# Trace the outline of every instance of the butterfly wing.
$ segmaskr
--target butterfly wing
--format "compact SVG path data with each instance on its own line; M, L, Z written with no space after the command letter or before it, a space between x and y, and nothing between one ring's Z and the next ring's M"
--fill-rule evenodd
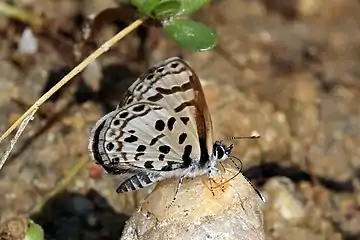
M184 61L177 57L173 57L166 60L155 65L149 70L141 75L129 88L121 104L124 105L144 99L153 102L170 109L174 109L175 114L180 117L189 117L189 122L188 127L191 132L195 132L201 148L201 160L206 161L212 152L213 144L213 131L211 119L204 94L199 78L191 67Z
M127 178L118 188L118 192L135 190L170 176L179 175L192 164L205 164L209 159L212 149L212 129L211 122L204 96L198 77L188 65L178 58L172 58L155 66L145 73L130 87L126 96L118 109L108 114L98 121L91 134L89 149L94 159L104 167L109 173L120 174Z

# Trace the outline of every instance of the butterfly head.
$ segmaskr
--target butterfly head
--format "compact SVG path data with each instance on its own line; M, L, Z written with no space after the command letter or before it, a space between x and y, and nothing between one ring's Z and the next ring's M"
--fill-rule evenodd
M233 148L233 144L227 146L220 141L216 141L213 146L213 155L216 161L223 161L227 159L230 155Z

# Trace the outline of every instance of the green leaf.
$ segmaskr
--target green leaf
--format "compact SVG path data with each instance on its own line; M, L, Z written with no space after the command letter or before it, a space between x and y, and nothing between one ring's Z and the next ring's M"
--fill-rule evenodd
M171 36L178 44L187 49L193 51L206 51L211 49L216 46L217 40L217 34L212 29L201 23L186 19L174 19L164 23L164 29L167 35Z
M37 224L31 220L29 220L29 225L25 236L25 240L44 240L44 232L41 226Z
M156 5L153 10L152 13L152 15L156 17L157 19L162 20L169 18L169 17L174 15L180 11L181 4L179 1L175 0L170 0L166 1L163 1Z
M179 12L179 14L184 15L188 15L193 13L197 11L206 4L210 2L210 0L181 0L181 8Z
M161 1L162 0L131 0L131 4L138 8L139 11L144 13L150 17L153 10Z

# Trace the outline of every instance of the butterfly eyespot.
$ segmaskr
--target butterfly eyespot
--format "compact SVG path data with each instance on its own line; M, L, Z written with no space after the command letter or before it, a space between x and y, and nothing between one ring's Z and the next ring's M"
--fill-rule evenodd
M155 129L159 131L163 131L165 127L165 125L164 121L160 120L157 120L155 124Z
M126 118L129 114L129 112L123 112L121 113L120 113L119 117L122 118Z
M124 141L128 143L132 143L137 141L138 139L136 136L132 135L130 136L125 138Z
M110 142L106 144L106 149L109 151L113 150L115 146L112 142Z
M140 106L135 106L132 110L135 112L141 112L145 109L145 105L138 105Z
M176 121L177 120L173 117L170 117L167 122L168 129L171 131L173 130L174 124Z
M110 160L112 160L111 163L115 164L119 163L120 159L119 157L115 157Z
M146 161L144 165L145 168L150 169L154 168L153 163L153 161Z
M140 145L138 146L136 151L140 152L144 152L146 150L146 146L144 145Z
M160 146L158 150L163 153L166 154L168 154L170 152L171 148L170 147L166 145L161 145L163 146Z
M180 117L180 119L186 126L189 121L189 117Z
M113 121L113 125L116 126L120 125L120 120L118 119L116 119Z
M179 144L183 144L185 141L187 137L187 134L185 133L181 133L179 136L178 142Z

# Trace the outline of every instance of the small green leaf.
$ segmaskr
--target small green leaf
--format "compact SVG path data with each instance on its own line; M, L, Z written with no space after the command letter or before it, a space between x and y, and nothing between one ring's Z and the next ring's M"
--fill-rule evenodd
M197 11L206 4L210 2L210 0L181 0L181 8L179 12L182 15L188 15L193 13Z
M29 225L25 236L25 240L44 240L44 232L41 226L37 224L31 220L29 220Z
M212 29L201 23L186 19L174 19L171 21L164 23L164 28L165 32L175 40L178 44L187 49L193 51L206 51L211 49L216 46L217 40L217 34Z
M155 6L151 14L160 20L163 20L169 18L169 17L174 15L179 12L181 5L181 4L179 1L175 0L170 0L166 1L163 1Z
M138 8L139 11L144 13L149 16L151 16L151 14L155 6L159 4L162 1L160 0L131 0L131 4Z

